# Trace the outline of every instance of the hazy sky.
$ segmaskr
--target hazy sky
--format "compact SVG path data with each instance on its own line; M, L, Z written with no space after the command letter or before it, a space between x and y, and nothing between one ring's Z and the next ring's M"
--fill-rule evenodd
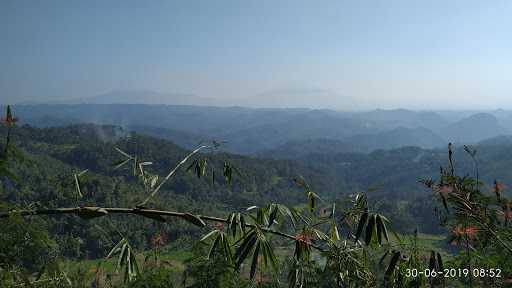
M268 91L286 91L282 101L289 101L296 91L304 98L300 105L323 106L345 110L397 107L419 109L442 108L512 108L512 1L411 1L275 1L205 1L90 1L51 0L43 1L0 0L0 102L68 97L73 98L92 96L116 89L147 89L167 93L186 93L238 102L232 98L252 98L273 105L280 95ZM307 96L310 90L328 91Z

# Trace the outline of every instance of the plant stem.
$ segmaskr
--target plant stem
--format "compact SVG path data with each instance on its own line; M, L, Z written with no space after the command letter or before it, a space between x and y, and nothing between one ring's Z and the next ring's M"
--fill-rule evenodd
M131 208L109 207L86 207L109 212L107 214L131 214L143 216L146 215L154 215L174 217L178 217L183 218L187 213L172 211L148 209ZM68 208L43 209L31 210L15 210L8 212L4 212L0 213L0 218L6 218L12 215L28 216L39 215L73 214L80 216L84 211L82 207L72 207ZM287 239L296 240L296 236L268 228L260 228L265 232L273 234ZM229 223L228 218L223 218L203 215L194 215L204 221ZM319 251L324 252L324 249L317 245L311 244L312 247ZM245 226L252 227L257 226L249 223Z
M137 206L143 206L147 204L149 200L151 200L165 183L171 178L182 165L187 162L189 158L196 154L201 150L203 149L210 148L210 146L206 145L202 145L197 148L187 155L183 160L179 162L177 166L172 169L169 173L153 191L142 203Z

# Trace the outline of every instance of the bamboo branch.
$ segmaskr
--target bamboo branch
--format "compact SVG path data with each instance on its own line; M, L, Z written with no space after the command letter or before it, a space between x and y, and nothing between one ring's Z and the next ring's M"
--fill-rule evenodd
M148 201L156 195L156 194L160 189L176 172L189 158L196 154L201 150L203 149L210 148L210 146L206 145L202 145L194 150L185 157L184 159L179 162L177 166L172 169L169 173L161 182L152 192L142 203L137 206L141 207L145 205L146 205Z
M91 212L97 211L96 217L106 216L109 214L130 214L142 216L152 215L153 216L164 216L184 218L188 213L172 211L162 210L131 208L107 207L71 207L69 208L41 209L31 210L14 210L7 212L0 212L0 219L9 217L13 215L27 216L44 215L69 214L73 214L84 217L90 217ZM296 236L268 228L261 228L263 231L285 238L296 241ZM230 221L226 218L202 215L194 215L197 217L203 220L203 221L228 223ZM319 251L324 252L324 249L317 245L311 244L310 246ZM250 227L254 227L257 225L247 223L246 226Z

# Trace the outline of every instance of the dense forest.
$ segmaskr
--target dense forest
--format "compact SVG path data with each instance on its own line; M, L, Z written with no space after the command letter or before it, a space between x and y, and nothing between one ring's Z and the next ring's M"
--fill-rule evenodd
M0 131L3 138L0 168L0 283L6 287L336 287L504 287L512 282L512 263L509 259L512 252L511 208L506 186L501 179L512 179L510 173L512 141L505 137L488 140L472 147L450 145L446 148L401 147L389 150L360 151L337 149L315 153L299 144L292 151L281 147L275 155L293 154L293 157L258 157L228 153L218 141L201 142L191 151L164 140L115 126L92 124L66 124L55 127L40 128L18 124L9 108ZM428 271L429 275L414 275L415 271ZM455 275L431 275L437 272L451 273ZM323 146L332 147L331 141Z

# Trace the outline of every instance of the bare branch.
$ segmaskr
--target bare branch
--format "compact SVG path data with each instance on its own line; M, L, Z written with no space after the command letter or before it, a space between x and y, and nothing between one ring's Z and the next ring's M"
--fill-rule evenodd
M208 145L201 145L190 153L181 161L177 164L177 166L172 169L169 173L161 182L152 192L143 202L138 205L140 207L146 205L156 194L160 189L176 172L183 164L187 162L189 158L196 154L203 149L210 148L212 147Z

